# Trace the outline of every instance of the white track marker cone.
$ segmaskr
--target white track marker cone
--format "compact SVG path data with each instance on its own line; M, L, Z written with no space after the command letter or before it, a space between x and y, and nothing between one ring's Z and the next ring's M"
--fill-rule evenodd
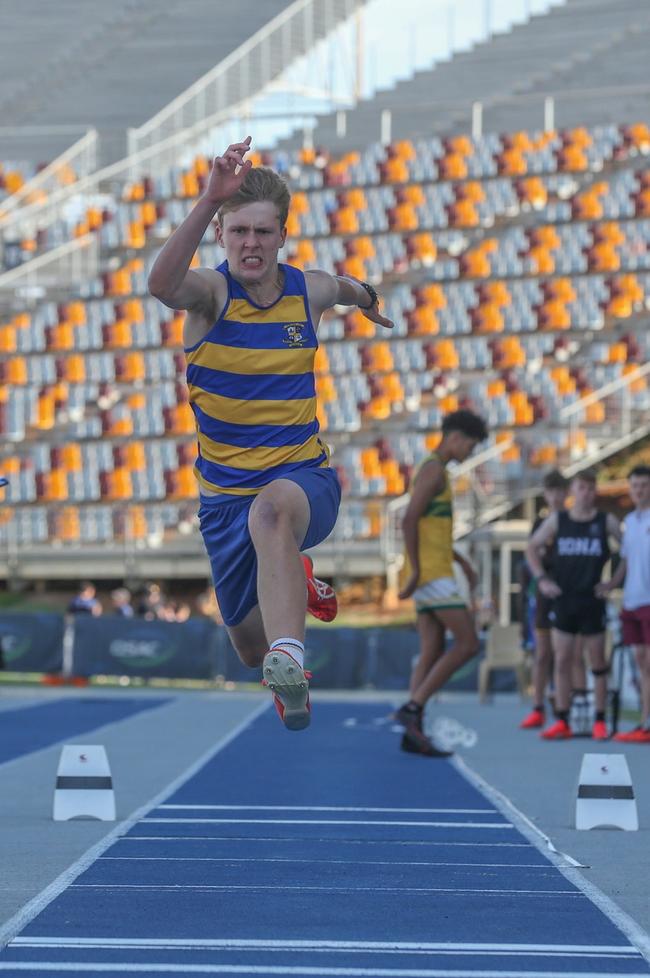
M116 819L115 800L109 763L104 747L100 745L65 745L62 751L57 773L56 787L54 794L53 819L59 821L81 818L94 818L99 820L112 821Z
M621 754L584 754L581 766L576 807L576 829L585 830L596 828L616 828L631 831L639 829L636 803L630 773L625 756Z

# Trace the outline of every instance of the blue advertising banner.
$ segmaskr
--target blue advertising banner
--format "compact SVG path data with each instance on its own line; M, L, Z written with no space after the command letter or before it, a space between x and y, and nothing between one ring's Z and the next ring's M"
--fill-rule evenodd
M0 616L0 645L3 666L7 671L56 673L62 669L63 631L63 618L59 615L48 613L15 614L5 613Z
M212 679L216 673L217 627L210 620L192 619L183 623L126 620L118 617L102 617L78 616L75 621L73 652L73 674L79 676L108 675L200 679Z

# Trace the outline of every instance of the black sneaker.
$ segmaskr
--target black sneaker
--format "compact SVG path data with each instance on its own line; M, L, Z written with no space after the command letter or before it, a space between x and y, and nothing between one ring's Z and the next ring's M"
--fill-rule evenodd
M396 723L406 728L415 725L420 731L422 728L422 718L423 712L421 709L417 711L409 707L409 704L404 704L394 713L393 718Z
M443 758L453 756L453 751L445 751L438 749L426 735L416 726L412 724L406 728L401 741L401 750L411 753L430 757Z

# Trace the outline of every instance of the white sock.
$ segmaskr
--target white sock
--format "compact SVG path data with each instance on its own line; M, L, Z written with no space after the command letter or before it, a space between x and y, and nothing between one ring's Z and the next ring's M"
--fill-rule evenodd
M270 647L270 651L278 648L289 653L302 669L304 666L304 644L295 638L285 637L275 640Z

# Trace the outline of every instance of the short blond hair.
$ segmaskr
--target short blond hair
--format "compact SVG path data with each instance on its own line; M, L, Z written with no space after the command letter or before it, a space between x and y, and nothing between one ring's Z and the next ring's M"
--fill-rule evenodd
M224 215L242 206L256 202L269 201L277 207L281 227L285 226L288 215L291 197L289 189L283 178L270 167L258 166L250 169L246 175L242 184L238 191L221 204L217 212L217 221L222 228Z

